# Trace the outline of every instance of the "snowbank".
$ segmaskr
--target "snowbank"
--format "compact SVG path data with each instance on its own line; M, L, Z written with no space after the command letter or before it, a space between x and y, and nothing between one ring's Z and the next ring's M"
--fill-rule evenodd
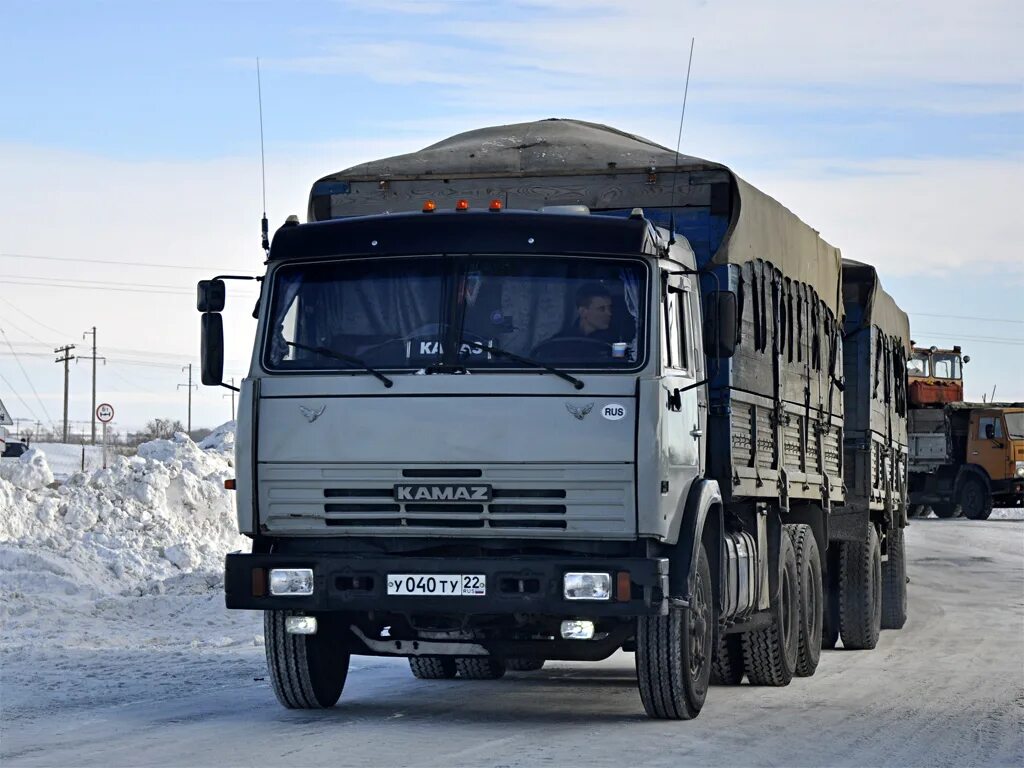
M136 457L113 456L110 468L74 473L62 484L56 485L44 452L36 449L0 467L0 599L4 604L0 618L12 608L10 597L77 595L92 599L112 595L144 594L163 590L164 581L187 574L195 574L194 582L204 586L219 579L225 552L247 548L247 540L237 534L232 493L223 489L223 480L233 475L234 422L224 425L199 445L180 432L170 440L156 440L140 446ZM183 584L180 578L168 583Z

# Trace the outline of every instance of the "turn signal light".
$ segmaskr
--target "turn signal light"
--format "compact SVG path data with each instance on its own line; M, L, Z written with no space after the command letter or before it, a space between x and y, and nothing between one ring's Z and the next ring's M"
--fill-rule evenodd
M455 210L460 211L465 211L469 209L469 201L465 199L461 199L456 202Z
M437 206L434 200L428 200L424 202L422 210L424 212L434 212Z
M224 479L223 485L226 490L236 490L236 480L233 478L229 479Z
M502 208L502 203L500 199L495 199L490 201L489 208L490 211L500 211Z

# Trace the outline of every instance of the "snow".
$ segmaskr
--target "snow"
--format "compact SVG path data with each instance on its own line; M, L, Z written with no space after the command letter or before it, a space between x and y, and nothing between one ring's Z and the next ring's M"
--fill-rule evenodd
M48 464L57 479L64 480L72 474L83 470L83 452L84 454L84 471L89 471L103 467L103 451L102 446L56 443L33 443L32 447L41 450L46 456Z
M0 638L5 648L28 646L53 630L36 619L55 610L85 626L110 610L111 600L164 593L220 594L224 554L232 550L248 549L248 540L237 534L232 494L223 488L223 480L233 475L231 424L220 430L205 450L183 434L141 445L136 457L115 456L109 468L71 474L64 483L55 483L45 452L37 447L0 468Z

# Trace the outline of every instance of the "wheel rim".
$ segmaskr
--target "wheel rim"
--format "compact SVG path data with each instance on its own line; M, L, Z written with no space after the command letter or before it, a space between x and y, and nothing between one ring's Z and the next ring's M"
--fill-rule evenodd
M689 670L692 681L701 678L704 666L709 662L708 649L709 642L708 633L709 626L708 617L708 602L703 574L698 574L690 608L689 635Z

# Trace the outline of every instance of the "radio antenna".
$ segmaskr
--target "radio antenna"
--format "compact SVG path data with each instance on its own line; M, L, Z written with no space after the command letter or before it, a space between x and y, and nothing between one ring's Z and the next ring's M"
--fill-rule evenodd
M680 146L685 114L692 63L695 38L691 36L691 45L689 55L687 72L684 90L684 95L675 151L675 166L673 170L670 209L670 234L669 245L675 244L675 219L674 202L676 187L676 179L678 171Z
M265 166L264 134L262 104L262 94L260 68L260 61L258 57L256 59L259 113L260 135L262 189L263 214L261 222L262 246L265 252L269 254L270 245L268 234L268 222L266 210L266 189Z

